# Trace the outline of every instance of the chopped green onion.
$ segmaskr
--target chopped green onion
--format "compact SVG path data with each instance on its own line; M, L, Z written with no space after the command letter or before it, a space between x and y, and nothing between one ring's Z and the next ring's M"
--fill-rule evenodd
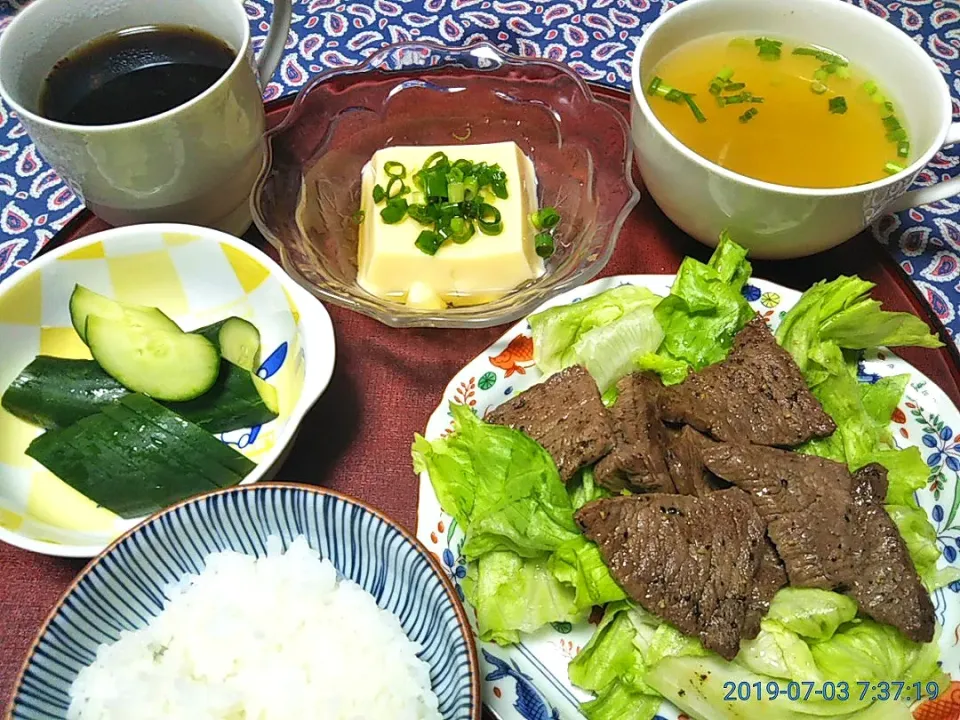
M352 220L354 224L358 225L362 224L365 218L365 213L362 209L358 209L352 216Z
M447 219L454 217L460 216L462 213L459 203L449 202L443 202L434 206L439 217Z
M905 129L899 127L899 129L886 133L886 139L890 142L899 142L903 140L907 139L907 133Z
M659 88L662 83L661 78L655 76L648 85L647 92L648 95L653 95L658 93Z
M887 101L883 103L883 109L892 115L895 114L895 107L892 102Z
M847 112L848 107L845 98L842 96L835 96L837 97L830 98L828 102L828 108L830 113L837 114L843 114Z
M840 66L834 63L826 63L821 68L827 75L831 75L836 73Z
M443 238L435 232L428 230L423 230L418 236L415 242L415 246L423 252L431 256L436 254L443 242Z
M555 245L553 235L549 232L541 232L536 235L534 241L535 247L535 251L540 258L549 258L555 251Z
M425 170L433 169L435 167L440 167L449 165L449 161L447 156L443 151L438 151L429 156L425 162L422 169Z
M387 185L385 194L387 199L390 200L405 194L406 190L407 190L404 181L397 176L391 176L391 177Z
M477 195L479 188L479 184L477 180L474 176L468 176L463 180L464 192L464 199L472 199Z
M404 165L395 161L389 161L384 164L384 172L392 178L404 178L406 174L406 169Z
M401 197L397 197L392 199L388 200L387 205L382 209L380 213L383 220L386 224L396 224L403 220L407 212L407 203L405 199Z
M887 131L895 131L901 129L901 126L898 119L894 115L890 115L881 119Z
M530 217L531 224L538 230L552 229L560 222L561 218L559 214L555 208L551 206L547 206L534 213Z
M780 60L782 43L783 42L763 37L755 39L755 45L758 49L758 54L761 59L770 60Z
M477 221L479 228L484 234L491 235L497 235L501 233L503 229L503 225L500 211L495 207L487 203L480 204Z
M384 200L386 196L386 193L384 189L380 184L376 184L373 189L373 196L374 202L378 204Z
M745 123L749 122L752 118L758 114L758 110L755 108L750 108L743 113L743 114L739 116L739 120L741 123Z
M453 132L452 135L455 139L461 141L465 141L470 138L472 133L472 129L468 126L465 131L462 135Z
M734 73L733 68L725 67L718 72L709 85L709 91L711 94L718 95L725 87L728 84Z
M426 172L424 176L425 194L429 197L433 197L437 198L446 197L448 193L448 184L446 176L443 172L435 170Z
M675 88L671 88L664 96L664 99L671 102L679 103L684 101L685 93Z
M706 117L697 105L693 99L693 96L689 94L685 94L683 98L693 114L698 123L706 122L707 118Z
M449 238L458 244L462 244L468 241L475 233L475 228L472 221L461 217L452 217L449 224L450 233Z
M447 187L449 200L452 202L458 203L464 200L465 196L465 187L463 182L450 182Z
M731 96L725 96L721 98L724 105L750 103L763 104L764 98L755 96L748 92L743 92L739 94Z
M828 89L826 85L819 81L815 81L811 84L810 88L813 93L820 95L825 93Z
M906 169L904 167L896 163L891 162L887 162L884 167L885 172L892 175L901 172Z
M828 63L839 66L844 66L848 65L848 61L843 57L832 52L814 47L797 47L792 52L793 55L804 56L810 56L815 58L821 62Z
M825 83L828 78L828 73L824 68L820 68L813 73L813 78L815 82Z
M506 200L508 176L499 165L460 159L453 162L442 152L436 152L429 157L422 167L413 172L411 178L418 191L411 192L399 175L407 172L399 163L389 166L390 179L385 189L379 186L375 194L380 200L386 200L386 206L380 211L385 223L394 224L400 222L408 215L421 225L430 228L427 234L421 233L417 243L421 250L432 255L448 238L457 243L464 243L471 239L479 226L482 233L494 235L503 231L503 223L500 211L493 205L494 197Z
M871 97L876 94L878 90L878 86L876 82L871 80L866 82L861 86L867 94Z
M851 78L851 73L849 68L845 65L839 65L836 69L836 74L838 78L845 80Z
M742 90L746 87L746 83L739 82L737 83L729 83L723 87L723 92L733 92L737 91Z
M417 203L419 204L410 204L407 208L407 214L416 221L422 225L430 225L434 223L435 219L430 213L428 205Z
M500 199L508 199L508 194L506 184L507 178L505 173L498 167L491 172L491 180L490 185L496 197Z
M902 158L908 158L910 151L910 144L908 140L904 139L898 143L898 156Z

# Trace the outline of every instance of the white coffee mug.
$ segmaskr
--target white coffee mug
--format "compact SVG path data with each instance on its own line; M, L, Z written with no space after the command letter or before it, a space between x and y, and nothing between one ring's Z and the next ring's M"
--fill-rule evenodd
M960 177L908 193L914 178L941 148L960 141L960 123L951 124L952 108L949 87L931 58L909 36L867 11L839 0L688 0L664 13L646 30L635 51L632 68L632 133L636 157L647 190L664 213L681 229L703 243L715 246L720 232L727 229L737 241L750 249L752 258L777 259L801 257L834 247L859 233L881 215L940 200L960 193ZM795 188L761 181L733 172L703 158L679 142L656 117L644 92L654 67L668 53L684 43L718 33L778 36L828 48L841 54L875 78L895 104L915 149L921 150L908 168L894 175L868 184L832 189Z
M0 95L17 114L40 153L93 212L112 225L172 221L206 226L239 235L250 225L249 194L262 164L265 120L260 83L270 79L282 56L291 18L291 0L275 0L271 27L258 64L254 60L249 22L242 0L33 0L0 35ZM96 38L124 29L151 25L195 27L224 42L237 53L234 61L216 83L196 97L164 113L131 122L97 126L85 126L53 121L40 114L40 98L46 77L57 62Z

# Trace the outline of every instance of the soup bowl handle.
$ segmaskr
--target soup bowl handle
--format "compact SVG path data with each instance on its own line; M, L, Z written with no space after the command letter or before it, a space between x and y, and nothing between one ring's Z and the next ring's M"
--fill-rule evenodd
M257 62L257 67L261 89L265 89L279 65L284 53L292 18L292 0L274 0L270 28Z
M885 211L891 213L899 212L919 206L944 200L960 193L960 176L948 180L939 182L929 186L908 192L898 198L887 207ZM960 143L960 123L954 123L948 131L944 146Z

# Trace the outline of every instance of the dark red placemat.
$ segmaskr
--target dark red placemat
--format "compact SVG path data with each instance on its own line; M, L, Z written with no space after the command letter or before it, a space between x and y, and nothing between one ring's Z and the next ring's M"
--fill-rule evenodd
M366 317L330 306L338 344L336 369L329 389L305 419L293 451L279 474L279 479L327 486L361 499L385 512L414 532L416 527L417 480L410 465L409 447L414 433L423 429L451 376L504 332L504 327L481 330L395 330ZM5 706L22 661L37 630L83 562L34 555L0 543L0 708ZM800 261L756 264L754 274L801 290L816 280L855 273L878 284L874 295L889 308L921 314L938 331L942 330L884 250L865 234L838 249ZM711 252L679 232L646 197L625 224L615 255L603 274L675 272L684 254L706 259ZM903 356L942 387L960 405L960 364L955 359L956 348L951 344L948 351L904 351ZM107 227L86 213L71 222L51 244L50 248ZM629 106L627 94L598 87L597 92L627 114ZM271 124L279 122L291 102L286 100L269 107ZM246 238L260 247L266 245L254 230Z

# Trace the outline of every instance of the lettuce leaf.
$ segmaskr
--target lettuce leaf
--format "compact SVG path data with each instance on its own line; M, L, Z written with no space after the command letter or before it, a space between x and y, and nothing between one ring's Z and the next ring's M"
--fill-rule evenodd
M855 618L857 611L857 605L855 601L843 595L820 589L786 587L778 591L771 602L766 618L777 623L787 630L812 640L826 640L833 636L839 627Z
M574 622L580 618L575 603L576 590L557 580L548 569L545 559L535 560L522 558L511 552L492 552L470 564L462 586L466 598L475 609L480 640L506 645L519 642L519 632L532 632L551 622Z
M631 617L630 604L624 601L611 604L606 608L606 612L594 635L568 666L568 672L571 683L596 695L595 699L581 705L581 711L588 720L618 720L623 717L638 720L652 720L661 704L662 698L643 681L648 667L642 649L636 645L637 629Z
M664 359L655 363L638 349L634 356L650 370L663 371L672 382L677 379L680 364L699 370L724 359L732 344L733 336L753 317L753 311L741 292L753 269L746 259L746 251L724 233L708 263L704 264L689 256L683 260L670 293L656 308L655 314L666 336L657 354Z
M602 558L596 545L582 536L566 542L549 557L548 566L555 579L575 589L575 605L578 610L586 610L612 602L625 599L626 595L612 577Z
M622 601L608 606L593 636L568 666L568 673L571 683L585 690L599 693L612 683L618 680L627 685L636 686L637 681L641 680L647 669L642 652L634 643L637 632L629 613L630 602Z
M814 659L821 671L828 679L849 681L852 686L859 682L902 681L907 685L917 682L925 684L929 681L949 683L939 665L939 630L933 642L924 644L913 643L895 628L865 618L850 625L829 640L812 645L811 650Z
M634 367L640 371L650 371L659 375L663 384L667 386L677 384L685 380L689 370L689 366L686 361L679 360L657 353L645 353L634 357Z
M765 618L761 623L761 628L756 638L741 642L740 650L734 661L755 673L789 681L820 681L820 673L815 663L808 644L797 634L789 630L779 623Z
M580 534L572 516L573 510L565 487L549 454L537 443L522 433L507 427L485 423L465 405L451 403L450 411L454 419L454 433L432 443L417 435L412 450L415 470L427 470L443 510L455 518L464 530L466 538L462 553L469 561L487 553L502 550L509 550L523 557L538 557L551 552Z
M648 669L667 657L682 656L699 656L708 654L696 638L687 637L674 628L626 601L611 603L594 635L569 665L569 676L572 684L596 694L596 699L581 706L581 710L588 720L625 717L646 720L654 717L662 702L662 696L645 681Z
M619 681L615 681L609 685L593 700L582 704L580 709L586 720L651 720L657 717L657 713L662 703L662 698L658 696L645 695L634 691L625 684Z
M550 374L575 364L583 364L604 391L632 369L632 358L637 353L656 350L663 338L663 332L652 310L662 299L647 288L625 284L575 303L554 307L533 315L529 319L533 336L535 361L539 369L545 374Z
M580 471L576 477L572 480L568 487L568 491L571 503L574 510L578 510L590 501L611 496L610 492L596 483L595 474L592 467L587 467Z

